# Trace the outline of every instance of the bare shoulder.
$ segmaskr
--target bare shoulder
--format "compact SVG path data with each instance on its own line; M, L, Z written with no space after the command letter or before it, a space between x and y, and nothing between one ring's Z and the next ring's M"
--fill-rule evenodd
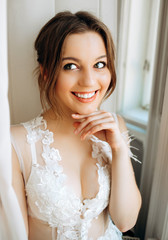
M119 128L121 132L123 132L127 131L127 129L125 121L122 116L121 116L117 114L118 124L119 122Z
M11 138L11 142L12 158L12 166L15 172L21 172L20 165L19 157L18 152L21 152L21 147L22 147L24 142L25 142L26 131L24 127L20 124L16 124L18 125L11 125L10 130Z
M22 124L18 124L16 125L11 125L10 129L11 139L12 144L18 143L16 144L20 144L19 143L22 145L21 143L26 142L25 141L27 133L27 131L23 125Z
M11 125L10 128L10 132L13 134L22 134L26 132L26 131L23 125L21 124L17 124L15 125Z

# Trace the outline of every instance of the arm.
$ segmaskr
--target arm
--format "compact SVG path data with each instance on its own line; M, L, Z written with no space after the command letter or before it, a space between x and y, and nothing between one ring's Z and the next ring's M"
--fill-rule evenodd
M111 189L109 207L109 211L112 218L114 222L121 231L124 232L132 228L135 224L137 219L141 204L141 197L140 193L136 184L133 168L130 159L128 155L128 148L123 141L123 145L121 144L119 148L112 148L112 153L113 157L111 169ZM127 131L124 121L120 116L119 119L120 132Z
M135 225L140 208L141 204L141 196L136 183L132 166L131 161L128 154L129 150L127 144L120 133L127 130L123 119L119 116L119 128L115 121L110 113L102 111L98 111L89 115L85 115L73 114L72 117L78 121L73 124L76 129L76 134L81 133L81 139L85 139L89 135L96 134L97 137L104 135L104 139L108 142L112 150L113 160L112 158L111 173L111 189L109 205L109 212L116 226L123 232L124 232L130 229ZM82 122L77 122L82 119Z
M18 158L14 149L12 145L12 184L16 194L21 210L24 221L27 234L28 236L28 221L27 210L26 199L24 185L23 177L21 172Z

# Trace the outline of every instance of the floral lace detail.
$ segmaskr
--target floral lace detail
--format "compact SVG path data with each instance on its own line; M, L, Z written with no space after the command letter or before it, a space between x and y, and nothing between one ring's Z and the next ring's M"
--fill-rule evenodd
M93 141L92 147L93 151L92 152L92 157L97 159L100 164L102 165L102 162L105 161L107 163L111 163L112 161L112 152L110 147L108 143L99 139L93 135L91 137L92 143Z
M86 199L82 201L77 197L75 193L68 188L65 183L67 177L63 172L63 168L60 163L61 159L58 149L52 148L50 146L53 141L53 133L47 130L47 125L45 121L41 116L25 124L23 124L28 131L27 138L27 142L32 145L41 140L43 150L42 157L44 159L45 165L33 164L29 178L26 185L26 190L29 213L31 216L48 223L49 226L57 229L57 239L67 240L69 239L80 240L88 240L88 231L93 219L98 217L101 212L108 206L110 190L110 175L109 162L111 162L111 150L109 145L105 142L99 140L93 136L91 137L92 145L92 157L97 159L98 176L99 190L95 198L91 199ZM115 236L117 233L116 229L111 227L106 230L105 235L97 239L104 240L113 239L107 236ZM111 221L109 226L114 226ZM119 236L117 240L122 239Z
M43 151L42 156L45 161L46 167L46 168L52 172L53 172L58 175L59 175L63 172L63 168L60 164L59 166L59 161L61 161L61 158L58 150L54 148L50 148L49 146L43 146Z

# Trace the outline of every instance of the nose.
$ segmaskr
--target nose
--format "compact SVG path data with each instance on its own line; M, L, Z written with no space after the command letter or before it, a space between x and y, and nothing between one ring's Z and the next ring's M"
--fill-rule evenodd
M80 78L79 81L79 85L85 87L91 87L95 85L96 81L96 74L95 74L93 69L87 68L85 70L84 68L81 72Z

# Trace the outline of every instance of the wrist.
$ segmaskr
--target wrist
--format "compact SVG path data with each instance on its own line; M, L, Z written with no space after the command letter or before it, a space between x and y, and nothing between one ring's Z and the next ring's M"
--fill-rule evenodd
M122 141L121 144L111 147L112 151L112 154L113 156L118 155L122 155L127 156L129 152L129 148L127 144L126 144L124 140L123 139L123 143Z

